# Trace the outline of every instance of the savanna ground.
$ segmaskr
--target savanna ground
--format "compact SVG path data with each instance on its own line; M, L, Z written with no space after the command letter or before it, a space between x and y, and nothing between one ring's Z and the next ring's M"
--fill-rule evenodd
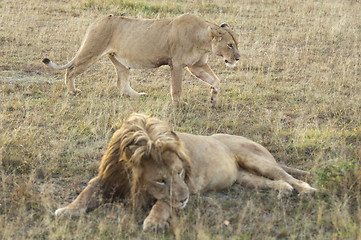
M361 2L351 0L307 1L299 0L277 1L268 0L260 1L246 0L190 1L56 0L39 1L0 0L0 232L0 238L5 239L287 239L361 239L361 169L361 60ZM175 130L201 134L225 133L243 135L266 146L279 161L288 165L311 171L315 176L305 179L320 191L314 196L300 199L297 195L278 201L274 191L257 191L237 186L217 193L213 192L192 197L187 208L172 219L172 227L168 233L142 233L141 224L147 213L138 212L133 216L129 205L118 203L105 205L85 215L58 219L53 216L54 210L72 201L96 173L100 159L112 134L131 112L143 112L169 121ZM96 19L110 14L150 18L172 17L185 13L193 13L215 23L227 22L239 35L240 63L235 69L226 68L222 60L213 55L209 63L222 82L219 107L211 108L208 95L209 87L185 72L183 99L189 104L180 109L173 109L169 88L170 71L166 66L156 70L135 70L132 74L132 85L135 90L148 92L149 98L132 99L120 97L115 85L115 73L110 62L106 57L76 79L76 84L82 91L82 96L72 97L67 95L62 72L50 71L41 64L42 57L48 57L61 65L70 60L78 49L87 27Z

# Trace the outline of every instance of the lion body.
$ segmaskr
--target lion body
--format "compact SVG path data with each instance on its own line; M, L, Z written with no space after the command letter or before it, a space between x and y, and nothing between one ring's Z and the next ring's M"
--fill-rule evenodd
M46 58L42 61L48 66L59 70L67 69L65 80L69 93L74 95L81 92L75 86L73 79L88 68L104 55L108 55L115 68L118 77L117 84L122 94L133 97L147 95L143 93L138 93L131 88L129 82L129 69L157 68L163 65L170 65L172 81L171 88L173 101L178 105L180 101L181 86L183 71L185 67L195 76L211 85L213 90L211 94L215 104L218 89L219 85L219 80L207 64L209 54L213 51L216 54L223 57L228 65L235 65L239 58L238 45L234 33L224 24L220 27L193 15L186 14L172 19L136 19L109 15L93 23L88 29L82 44L74 58L68 63L62 66L57 65Z
M143 223L143 229L162 229L167 227L172 208L185 208L191 194L227 188L236 183L250 187L258 188L275 189L279 191L279 197L287 196L295 189L301 194L308 194L317 191L308 184L291 176L284 169L288 171L292 169L293 173L305 174L305 171L289 168L284 168L277 164L272 155L261 145L241 136L218 134L210 136L202 136L172 131L165 122L139 114L133 114L114 135L101 162L98 176L90 181L86 189L71 203L66 207L58 209L55 214L59 216L65 213L72 213L83 212L100 204L114 197L129 198L133 201L133 207L138 208L155 202L148 216Z

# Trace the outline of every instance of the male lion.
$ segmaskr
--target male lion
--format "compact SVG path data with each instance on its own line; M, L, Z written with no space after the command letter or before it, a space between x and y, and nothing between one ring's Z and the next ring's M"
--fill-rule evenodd
M171 131L167 123L154 118L139 114L132 114L114 134L101 161L98 176L92 179L88 185L72 203L55 211L55 216L85 212L98 206L102 203L116 198L127 198L132 200L134 209L154 203L149 214L144 221L143 230L153 229L157 230L167 228L172 209L181 209L185 207L189 199L189 195L194 193L227 188L236 183L250 187L275 189L279 191L279 197L290 195L294 188L301 194L313 193L317 190L305 182L296 179L286 172L303 175L308 172L278 165L270 153L262 146L243 137L223 134L218 134L210 136L201 136Z
M68 63L62 66L58 66L47 58L43 59L43 63L50 67L60 70L66 69L65 82L70 94L75 95L81 92L75 86L73 79L88 68L103 56L107 55L113 64L117 73L117 85L123 95L134 97L145 95L147 93L138 93L129 86L129 69L157 68L163 65L169 65L171 70L171 93L174 104L178 105L181 100L183 70L186 66L191 74L211 85L211 101L214 106L217 101L217 95L220 81L207 64L208 56L211 52L223 57L227 66L234 66L239 59L238 44L235 36L226 23L218 26L193 15L186 14L175 18L158 20L154 19L136 19L109 15L93 23L88 29L82 44L74 58Z

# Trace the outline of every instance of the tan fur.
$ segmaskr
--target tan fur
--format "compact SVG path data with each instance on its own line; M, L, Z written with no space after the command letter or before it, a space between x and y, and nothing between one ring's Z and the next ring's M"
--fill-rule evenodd
M287 173L264 147L244 137L221 134L209 136L201 136L171 131L167 123L154 118L139 114L133 114L112 137L106 152L101 162L98 176L90 181L88 185L74 201L67 206L56 210L55 214L59 216L68 213L72 214L84 212L106 201L116 198L128 198L132 200L135 209L155 202L148 216L143 222L143 230L168 228L168 221L173 208L185 208L190 194L213 190L224 189L235 183L250 187L275 189L279 191L279 197L287 196L295 189L302 195L317 191L305 182L296 179ZM300 174L308 173L288 167L283 167L288 171Z
M62 66L57 65L46 58L42 61L48 66L59 70L66 69L65 81L69 93L75 95L81 91L75 88L74 78L87 69L101 57L107 55L113 64L118 76L117 85L123 95L134 97L145 95L145 93L138 93L131 88L129 82L129 70L133 68L155 68L165 65L169 65L171 69L171 92L174 103L178 105L181 100L183 68L187 67L191 74L211 85L211 102L216 105L219 85L219 80L207 64L208 57L211 52L223 57L228 66L234 66L240 57L236 37L226 24L219 26L205 21L193 15L187 14L171 19L135 19L110 15L95 22L88 29L82 44L74 58L68 63Z

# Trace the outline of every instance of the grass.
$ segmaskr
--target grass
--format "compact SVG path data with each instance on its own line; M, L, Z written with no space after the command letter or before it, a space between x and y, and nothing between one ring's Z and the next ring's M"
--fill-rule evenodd
M361 5L358 1L304 1L298 0L278 1L235 1L231 0L209 1L131 1L89 0L77 1L1 0L0 8L0 239L252 239L361 239L361 183L361 126L361 61L361 24L359 20ZM175 130L201 134L225 133L243 135L266 146L279 161L291 166L309 170L316 175L306 180L320 190L314 197L299 198L295 195L278 202L274 191L257 191L237 186L222 191L193 196L187 208L172 219L172 229L166 233L142 233L141 224L147 213L137 213L133 220L130 206L126 204L108 204L86 215L56 220L53 214L55 209L72 201L91 178L96 175L99 162L112 133L131 112L148 113L170 122ZM169 89L169 69L165 67L154 70L135 70L132 74L132 88L149 93L149 98L131 99L120 97L115 86L115 73L109 61L105 58L75 80L82 92L80 97L67 97L62 72L51 72L41 64L42 57L49 57L58 63L64 64L73 57L80 44L87 26L99 17L110 14L155 18L175 16L184 13L193 13L213 22L219 23L227 22L239 35L240 62L236 69L228 69L215 55L210 58L210 65L221 80L221 97L219 107L212 109L209 104L208 87L185 72L183 99L189 104L181 109L173 110Z

